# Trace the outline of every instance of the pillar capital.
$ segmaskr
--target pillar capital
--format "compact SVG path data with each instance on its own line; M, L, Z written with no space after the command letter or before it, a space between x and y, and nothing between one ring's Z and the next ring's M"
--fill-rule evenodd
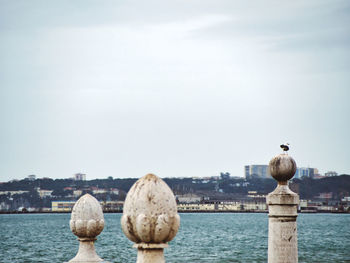
M270 205L298 205L299 203L299 197L296 193L292 192L288 186L289 185L281 185L279 184L274 191L268 194L267 197L267 204Z

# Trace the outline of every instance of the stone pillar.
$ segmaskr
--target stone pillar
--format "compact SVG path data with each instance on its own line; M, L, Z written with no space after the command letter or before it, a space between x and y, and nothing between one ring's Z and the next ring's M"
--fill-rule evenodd
M272 159L269 164L270 173L274 179L278 181L276 189L267 196L267 202L269 209L269 224L268 247L268 263L298 263L297 232L297 225L296 221L297 215L297 207L299 203L299 199L298 195L290 190L288 186L288 182L294 175L296 171L296 164L293 158L286 154L280 154Z
M168 246L167 242L171 241L175 236L178 230L180 223L180 218L177 212L177 207L175 198L172 191L164 181L158 177L152 174L148 174L140 179L132 186L127 195L125 200L121 222L122 229L124 233L131 241L135 242L134 247L138 249L137 259L137 263L165 263L163 251Z
M96 238L102 231L104 227L104 219L102 209L98 201L92 196L88 194L84 194L75 204L72 211L70 223L70 227L72 232L77 236L80 243L78 252L76 256L68 262L73 263L94 263L105 262L96 253L94 245Z

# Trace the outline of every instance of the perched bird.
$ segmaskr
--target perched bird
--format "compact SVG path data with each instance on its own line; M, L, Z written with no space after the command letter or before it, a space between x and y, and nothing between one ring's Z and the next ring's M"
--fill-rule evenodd
M287 152L289 149L289 143L285 143L287 144L281 144L280 147L284 150L282 151Z

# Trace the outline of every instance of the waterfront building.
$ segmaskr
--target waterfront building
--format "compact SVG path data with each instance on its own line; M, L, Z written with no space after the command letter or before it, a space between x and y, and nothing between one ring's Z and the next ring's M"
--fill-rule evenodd
M199 196L194 194L185 194L183 195L177 195L176 197L180 204L181 203L197 203L201 201L202 199L203 198Z
M53 212L70 212L72 209L76 201L52 201L51 204L52 205L51 210Z
M54 212L70 212L76 202L77 201L52 201L51 204L51 211ZM123 206L124 202L122 201L101 201L99 202L104 212L105 211L122 211Z
M0 205L0 211L8 211L10 209L10 205L4 202L1 202Z
M267 211L267 207L266 202L256 202L252 201L250 202L243 202L241 205L241 210L246 211Z
M182 204L178 204L177 207L178 211L214 211L215 209L215 204L213 203L208 204L194 203L184 203Z
M207 212L213 211L211 212L218 211L255 211L259 212L263 211L267 211L267 207L266 202L260 202L244 200L245 201L217 201L202 203L181 203L177 205L178 212L179 211L209 211Z
M116 211L122 211L123 209L124 201L104 201L100 203L104 212L111 211L115 212Z
M242 204L241 206L241 202L237 201L223 201L218 203L217 208L219 210L223 210L223 211L227 210L232 211L237 211L241 210Z

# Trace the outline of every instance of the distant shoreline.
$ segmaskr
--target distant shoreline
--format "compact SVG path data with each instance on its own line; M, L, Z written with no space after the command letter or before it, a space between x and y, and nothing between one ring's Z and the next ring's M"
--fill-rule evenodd
M268 211L246 211L228 210L224 211L220 210L207 210L199 211L201 210L198 210L194 211L178 211L178 213L207 213L263 213L268 214ZM69 214L72 212L70 211L43 211L23 212L14 211L12 212L8 212L0 211L0 214ZM315 211L310 212L308 211L300 212L299 210L298 214L350 214L350 212L342 211L320 211L314 212ZM121 211L104 211L103 213L107 214L110 213L124 213Z

